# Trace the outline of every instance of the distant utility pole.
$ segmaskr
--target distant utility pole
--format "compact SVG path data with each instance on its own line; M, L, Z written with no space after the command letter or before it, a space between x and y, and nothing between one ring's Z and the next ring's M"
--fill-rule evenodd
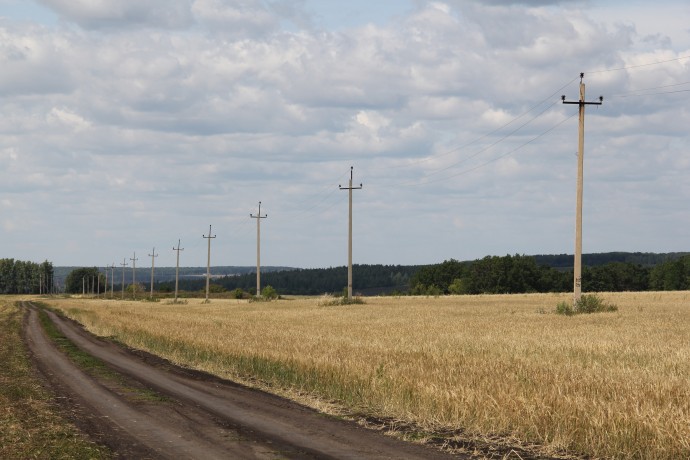
M217 238L216 235L211 236L211 225L209 225L209 236L202 235L204 239L208 239L208 251L207 266L206 289L206 297L205 302L208 303L209 301L210 274L210 269L211 239Z
M148 255L152 258L151 277L150 294L150 298L153 299L153 293L154 277L154 273L155 257L158 257L158 254L155 253L155 247L154 247L152 252L153 253Z
M122 282L121 280L122 288L122 300L124 300L125 286L125 267L129 266L128 265L126 262L126 258L123 258L123 263L121 264L122 268Z
M111 269L111 294L110 298L112 299L113 298L114 282L114 272L115 264L114 261L110 267ZM107 287L106 285L106 289L107 291Z
M349 221L348 244L348 280L347 293L348 299L352 299L352 289L353 285L352 274L352 190L362 189L363 186L360 182L360 186L356 187L353 187L353 168L351 165L351 175L348 187L343 187L339 185L340 190L349 190Z
M133 300L136 300L136 285L135 276L136 266L136 262L138 259L136 258L136 254L134 251L133 258L130 258L133 264L132 271L132 275L133 283L132 281L133 293Z
M176 267L175 292L175 298L174 303L177 303L178 294L179 278L179 261L180 251L184 251L184 248L180 248L180 241L178 238L178 243L177 248L172 247L174 251L177 251L177 255L176 260L177 258Z
M257 270L256 281L257 285L256 290L256 296L261 296L260 281L260 223L261 219L267 218L267 215L261 216L261 202L260 200L259 205L258 215L249 214L251 218L255 218L257 221Z
M97 298L100 298L100 269L99 267L97 274L98 272L97 277L98 281L97 282L98 287L97 288Z
M82 296L84 297L86 293L85 284L85 277L82 277Z
M577 104L579 107L579 122L578 155L577 189L576 204L575 254L574 259L574 292L573 301L575 305L581 299L582 278L581 274L582 244L582 217L583 183L584 130L585 108L586 105L601 105L603 101L603 96L600 96L598 102L585 102L585 85L583 82L584 73L580 73L580 92L578 101L565 101L566 95L561 96L563 104Z

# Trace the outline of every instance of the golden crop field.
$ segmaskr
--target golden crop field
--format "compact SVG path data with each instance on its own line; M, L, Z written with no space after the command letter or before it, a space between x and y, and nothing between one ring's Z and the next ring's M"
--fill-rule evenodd
M177 363L241 381L258 381L273 388L343 407L350 413L370 414L412 423L431 431L462 430L470 436L512 439L517 444L538 444L542 454L566 453L596 457L669 459L690 458L690 292L670 293L622 293L601 295L620 308L617 312L567 317L554 314L556 304L571 295L551 294L381 298L367 298L365 305L325 306L318 298L249 303L245 301L226 300L178 305L160 303L70 299L56 299L49 302L97 334L114 337L131 346L163 356Z

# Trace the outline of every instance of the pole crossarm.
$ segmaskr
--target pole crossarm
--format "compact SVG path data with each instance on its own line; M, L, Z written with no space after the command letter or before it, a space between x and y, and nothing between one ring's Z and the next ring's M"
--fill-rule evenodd
M580 106L591 105L603 105L603 96L599 96L599 101L584 101L584 91L583 91L579 100L577 101L566 101L566 96L564 95L561 96L562 102L564 104L575 104ZM583 78L585 73L580 73L581 82L580 83L581 87L584 87Z

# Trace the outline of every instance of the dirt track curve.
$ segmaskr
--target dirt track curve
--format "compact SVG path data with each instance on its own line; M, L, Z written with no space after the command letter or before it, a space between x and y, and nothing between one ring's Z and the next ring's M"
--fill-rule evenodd
M152 390L166 397L164 401L152 401L134 397L119 385L89 376L72 363L46 336L40 324L37 308L25 302L28 311L25 320L25 338L38 368L63 401L62 406L69 410L79 426L98 441L108 446L121 458L193 458L198 459L259 458L418 459L456 458L432 449L406 443L363 428L351 423L323 415L288 400L201 373L179 368L156 358L128 350L113 343L94 337L74 322L47 311L49 317L66 337L82 350L101 360L128 381Z

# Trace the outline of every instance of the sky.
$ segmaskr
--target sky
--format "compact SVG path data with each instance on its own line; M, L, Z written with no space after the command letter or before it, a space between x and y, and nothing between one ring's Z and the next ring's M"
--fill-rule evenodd
M0 0L0 258L52 262L57 266L118 266L135 258L138 266L174 266L178 240L181 266L206 266L210 234L212 265L256 265L257 215L261 203L261 265L313 268L347 265L348 237L348 184L352 170L353 190L353 261L362 264L425 264L509 254L557 254L574 252L578 131L577 105L562 104L561 95L576 102L583 71L587 102L604 96L603 105L585 107L583 252L688 252L690 183L690 4L686 1L634 1L522 0L370 1L292 0Z

